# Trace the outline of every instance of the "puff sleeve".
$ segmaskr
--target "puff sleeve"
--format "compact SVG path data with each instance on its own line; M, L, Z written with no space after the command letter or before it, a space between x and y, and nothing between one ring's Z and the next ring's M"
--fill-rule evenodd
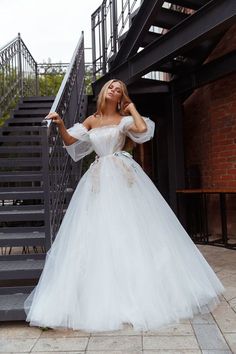
M74 161L76 162L80 160L84 157L89 154L93 151L93 149L88 132L87 128L81 123L75 123L71 128L67 129L67 132L72 136L79 140L74 143L70 145L65 145L63 142L63 146Z
M122 119L122 121L121 128L122 132L126 134L130 139L137 143L141 144L153 138L154 134L155 126L155 122L150 119L151 118L145 117L141 117L144 119L147 126L147 130L145 132L139 133L133 132L128 130L129 127L132 123L133 125L134 120L132 116L127 116Z

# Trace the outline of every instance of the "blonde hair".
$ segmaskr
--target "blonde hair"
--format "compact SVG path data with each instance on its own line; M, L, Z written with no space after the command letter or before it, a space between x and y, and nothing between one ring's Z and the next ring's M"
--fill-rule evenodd
M124 110L127 104L131 103L131 99L129 98L127 88L125 84L125 83L120 80L116 79L112 79L105 83L100 92L98 96L97 103L97 110L94 115L101 115L104 113L106 102L105 103L107 91L109 87L113 82L117 82L120 83L121 87L122 94L119 108L117 104L117 111L123 116L125 115Z
M108 81L107 81L102 88L98 96L97 103L97 110L94 114L94 116L100 115L104 115L103 114L105 110L106 101L105 103L107 91L109 87L113 82L117 82L120 83L121 87L122 94L120 103L119 107L117 104L117 111L121 116L125 116L125 114L124 110L127 105L132 102L130 98L129 97L127 88L124 82L118 79L112 79ZM125 143L123 149L126 150L132 151L133 149L136 145L129 137L126 137Z

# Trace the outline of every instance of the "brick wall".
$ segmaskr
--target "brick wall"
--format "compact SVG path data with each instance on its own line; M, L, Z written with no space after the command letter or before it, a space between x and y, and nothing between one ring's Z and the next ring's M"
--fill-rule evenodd
M186 168L193 164L199 164L202 177L202 186L207 188L210 187L236 187L236 73L213 83L205 86L195 91L184 103L184 140ZM233 26L224 36L217 46L206 61L208 62L236 49L236 26Z
M201 174L202 183L202 187L207 188L236 188L236 73L196 90L184 103L184 134L185 166L187 170L194 163L199 166ZM236 49L236 26L233 26L225 35L206 62L208 62ZM220 225L215 218L218 214L218 202L216 196L211 196L209 202L209 217L211 224L211 232L220 233ZM236 230L236 197L232 195L227 195L227 205L229 217L229 233L235 234Z

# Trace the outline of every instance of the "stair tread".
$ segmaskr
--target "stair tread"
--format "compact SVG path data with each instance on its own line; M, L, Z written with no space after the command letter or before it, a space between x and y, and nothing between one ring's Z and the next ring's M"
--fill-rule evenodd
M31 173L27 173L24 171L16 171L18 172L13 171L11 172L7 171L7 172L1 174L1 176L9 176L9 177L13 175L19 176L23 177L21 176L30 176L28 175L37 176L42 175L42 171L31 171Z
M23 103L26 102L30 102L34 101L39 102L51 101L53 102L55 98L55 96L27 96L29 97L24 97L23 99Z
M0 240L3 240L8 239L6 240L13 239L18 239L39 238L45 238L45 233L43 232L24 232L6 233L1 233L0 231Z
M13 208L12 210L2 211L0 206L0 215L17 214L23 215L24 214L44 214L44 209L36 210L17 210L15 209L14 211L14 206L11 208ZM0 234L1 236L1 231Z
M10 132L21 131L32 132L36 132L41 131L41 126L16 126L18 127L12 126L14 127L10 126L4 126L2 130L2 132Z
M33 190L35 191L29 190L26 190L22 191L0 191L0 196L4 194L4 195L7 194L11 195L18 194L16 195L25 194L42 194L43 192L43 190Z
M17 145L13 146L1 146L0 152L3 153L1 152L7 151L5 152L12 151L17 150L15 151L23 150L27 150L35 152L42 151L42 147L38 145L32 146L28 145L24 146L20 145Z
M11 272L12 271L18 271L23 270L21 271L34 270L39 270L43 269L43 268L45 261L41 259L34 259L30 258L26 260L6 260L0 261L0 272L5 271Z
M26 293L14 293L16 294L12 294L0 295L0 311L9 311L20 310L24 310L24 302L27 297L30 294Z

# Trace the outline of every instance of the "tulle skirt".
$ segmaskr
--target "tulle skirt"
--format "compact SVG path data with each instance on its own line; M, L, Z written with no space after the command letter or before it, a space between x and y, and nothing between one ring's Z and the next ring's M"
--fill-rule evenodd
M139 164L135 162L129 153L120 151L100 158L94 162L83 176L78 184L53 245L46 255L46 262L37 286L25 301L25 309L30 325L79 329L87 331L109 331L123 328L123 323L131 323L136 330L154 330L178 322L182 319L191 318L196 314L210 312L220 303L220 295L226 290L210 266L190 238L165 200Z

